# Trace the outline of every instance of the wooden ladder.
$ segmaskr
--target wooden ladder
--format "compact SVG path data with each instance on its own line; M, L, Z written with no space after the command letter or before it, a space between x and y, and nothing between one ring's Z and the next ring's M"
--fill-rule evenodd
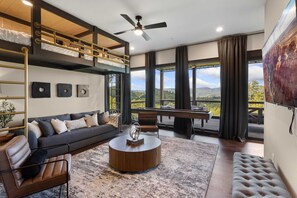
M27 138L28 136L28 48L24 47L21 50L22 52L13 51L5 49L0 48L0 52L2 53L11 54L18 56L23 56L24 58L24 66L22 67L14 65L0 64L0 68L4 68L18 70L23 70L24 72L24 81L4 81L0 79L0 84L23 85L24 87L24 96L10 96L0 97L0 100L24 100L24 111L8 112L4 112L0 113L0 115L10 115L23 114L24 116L24 124L23 126L19 126L11 127L3 129L0 129L0 132L4 131L8 131L20 129L24 129L24 133Z

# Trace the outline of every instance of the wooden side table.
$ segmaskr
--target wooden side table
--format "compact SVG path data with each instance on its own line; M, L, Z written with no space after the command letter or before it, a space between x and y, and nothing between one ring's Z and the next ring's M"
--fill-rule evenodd
M0 136L0 146L4 145L4 144L12 139L12 138L16 135L12 133L8 133L8 134L4 136Z

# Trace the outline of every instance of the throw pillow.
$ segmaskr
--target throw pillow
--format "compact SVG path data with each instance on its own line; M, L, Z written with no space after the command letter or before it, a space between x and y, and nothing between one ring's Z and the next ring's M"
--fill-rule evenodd
M67 127L65 123L65 121L62 121L58 119L52 119L51 122L52 125L57 134L60 134L65 132L68 131Z
M24 163L22 166L26 166L39 164L44 162L47 157L47 150L40 149L38 150L37 150L33 153L28 158ZM21 170L22 175L24 179L32 178L39 174L40 170L41 172L42 165L36 165L38 166L33 166L22 169Z
M85 118L80 118L80 119L68 121L66 121L66 125L69 131L70 130L81 128L87 127L87 125L84 119Z
M96 117L98 117L97 113L93 114L92 116L88 115L86 115L85 119L87 126L87 127L98 126L99 125L98 122L98 118Z
M38 127L38 122L36 122L35 120L30 123L28 123L28 130L33 132L35 135L37 139L42 136L42 132L39 126Z
M108 112L103 112L98 115L98 121L99 125L105 124L109 122L109 112L107 111Z
M50 122L51 121L38 121L39 126L42 132L43 136L47 137L50 136L54 135L55 131L53 127Z
M116 128L118 128L118 122L119 114L115 113L113 115L112 113L109 117L109 122L107 124L114 126Z

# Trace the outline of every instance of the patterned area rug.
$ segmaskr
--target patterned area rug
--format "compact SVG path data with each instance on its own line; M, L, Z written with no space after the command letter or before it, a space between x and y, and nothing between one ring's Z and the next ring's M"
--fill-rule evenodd
M108 149L108 143L107 143L73 156L72 169L72 173L70 185L70 197L77 198L86 197L90 198L97 197L127 197L131 198L142 197L168 197L172 198L177 197L205 197L211 176L217 153L218 145L177 138L167 137L161 137L162 144L161 147L161 164L157 167L146 172L137 174L122 174L109 168L108 162L109 158ZM58 186L55 188L32 195L30 198L45 197L57 197L59 190ZM0 197L6 197L1 185L0 192Z

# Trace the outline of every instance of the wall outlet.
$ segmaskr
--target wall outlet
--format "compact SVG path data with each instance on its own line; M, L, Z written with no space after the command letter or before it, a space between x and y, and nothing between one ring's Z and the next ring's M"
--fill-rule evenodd
M275 162L275 154L273 152L271 155L271 159L274 164Z

